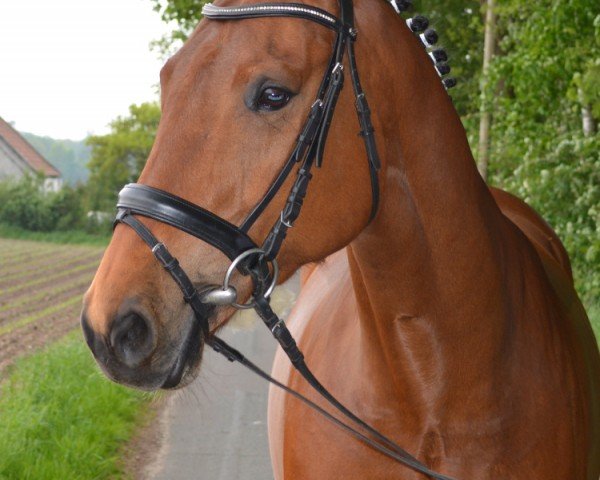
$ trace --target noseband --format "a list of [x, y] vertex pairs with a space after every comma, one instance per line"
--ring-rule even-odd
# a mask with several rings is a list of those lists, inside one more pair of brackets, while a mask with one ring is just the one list
[[[300, 351], [285, 324], [273, 311], [269, 304], [269, 298], [277, 282], [279, 269], [276, 258], [289, 230], [299, 216], [312, 174], [311, 169], [322, 165], [326, 141], [338, 98], [344, 84], [344, 56], [346, 52], [355, 98], [355, 105], [368, 160], [372, 193], [371, 220], [376, 216], [379, 200], [378, 170], [380, 166], [368, 102], [361, 86], [354, 51], [354, 43], [357, 39], [352, 0], [340, 0], [340, 18], [322, 9], [300, 3], [266, 3], [235, 7], [218, 7], [208, 3], [201, 11], [206, 19], [224, 21], [271, 17], [290, 17], [315, 22], [336, 32], [334, 48], [315, 101], [311, 107], [306, 121], [288, 159], [263, 197], [239, 227], [200, 207], [167, 192], [143, 184], [128, 184], [119, 194], [115, 224], [122, 223], [129, 225], [151, 249], [153, 254], [182, 290], [185, 301], [190, 305], [203, 331], [205, 343], [230, 360], [239, 362], [264, 378], [290, 393], [352, 435], [386, 455], [415, 470], [438, 480], [451, 480], [450, 478], [432, 471], [389, 439], [368, 425], [347, 409], [321, 385], [308, 368]], [[231, 305], [239, 309], [254, 308], [280, 344], [294, 366], [316, 391], [348, 419], [370, 434], [369, 437], [335, 417], [311, 401], [270, 377], [242, 355], [209, 331], [208, 319], [214, 305]], [[168, 250], [136, 216], [148, 217], [179, 229], [204, 241], [221, 251], [232, 261], [222, 285], [199, 292], [177, 261]], [[280, 190], [295, 165], [299, 165], [294, 183], [279, 217], [260, 248], [247, 233]], [[246, 304], [239, 304], [236, 290], [229, 282], [235, 270], [252, 278], [254, 288], [251, 300]]]

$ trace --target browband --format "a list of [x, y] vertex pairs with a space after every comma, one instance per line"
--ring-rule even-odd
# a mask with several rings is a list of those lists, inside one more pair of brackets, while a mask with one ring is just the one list
[[340, 30], [343, 25], [338, 19], [326, 11], [319, 8], [296, 3], [287, 3], [283, 4], [275, 3], [263, 3], [246, 6], [230, 7], [219, 7], [209, 3], [202, 8], [202, 14], [209, 19], [220, 20], [227, 20], [269, 17], [296, 17], [314, 21], [335, 30]]

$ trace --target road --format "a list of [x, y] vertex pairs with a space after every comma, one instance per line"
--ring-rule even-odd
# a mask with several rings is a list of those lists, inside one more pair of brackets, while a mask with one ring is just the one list
[[[156, 454], [157, 459], [147, 475], [148, 480], [268, 480], [273, 478], [268, 451], [267, 426], [267, 402], [268, 384], [239, 364], [231, 364], [223, 357], [211, 351], [207, 351], [203, 360], [201, 375], [194, 383], [171, 397], [163, 417], [164, 426], [162, 451]], [[246, 355], [251, 360], [269, 372], [275, 351], [275, 341], [264, 325], [257, 320], [250, 323], [247, 313], [244, 318], [236, 323], [245, 325], [241, 328], [228, 328], [221, 334], [222, 338]], [[293, 302], [293, 292], [298, 290], [297, 278], [282, 289], [273, 302], [276, 311], [283, 311]]]

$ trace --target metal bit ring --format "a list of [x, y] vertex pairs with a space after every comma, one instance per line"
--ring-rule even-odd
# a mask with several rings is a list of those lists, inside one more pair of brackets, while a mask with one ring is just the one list
[[[264, 250], [258, 248], [254, 248], [246, 251], [241, 254], [232, 262], [227, 271], [224, 280], [222, 287], [224, 291], [229, 289], [232, 275], [238, 266], [243, 260], [252, 255], [263, 255], [265, 254]], [[269, 287], [264, 294], [264, 298], [269, 298], [276, 286], [279, 276], [279, 267], [276, 258], [270, 261], [273, 269], [272, 274], [273, 279]], [[245, 304], [239, 304], [236, 302], [232, 302], [231, 305], [236, 308], [241, 310], [254, 308], [254, 301], [252, 297], [251, 301]]]

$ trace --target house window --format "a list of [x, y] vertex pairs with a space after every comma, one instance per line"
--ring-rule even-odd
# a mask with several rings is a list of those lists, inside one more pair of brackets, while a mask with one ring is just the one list
[[44, 190], [47, 192], [55, 192], [59, 191], [62, 187], [62, 179], [60, 178], [47, 177], [44, 181]]

